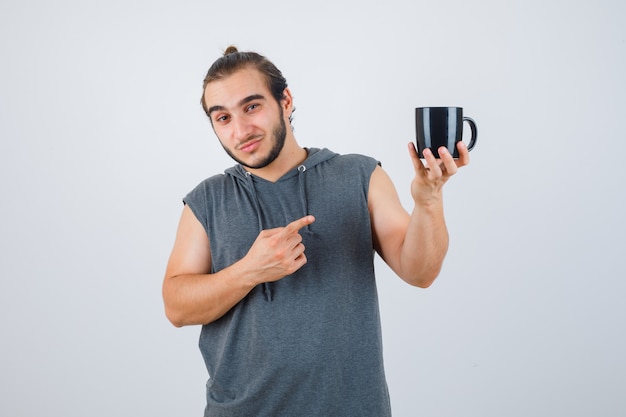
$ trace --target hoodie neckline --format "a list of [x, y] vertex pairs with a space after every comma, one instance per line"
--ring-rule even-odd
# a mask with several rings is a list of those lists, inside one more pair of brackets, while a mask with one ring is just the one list
[[251, 176], [256, 181], [272, 184], [276, 184], [298, 175], [303, 170], [307, 170], [311, 169], [318, 164], [335, 156], [335, 153], [325, 148], [321, 149], [317, 148], [306, 148], [308, 155], [306, 159], [302, 163], [286, 172], [286, 173], [275, 181], [268, 180], [254, 174], [246, 170], [244, 166], [238, 164], [226, 170], [225, 174], [232, 175], [243, 180], [245, 180]]

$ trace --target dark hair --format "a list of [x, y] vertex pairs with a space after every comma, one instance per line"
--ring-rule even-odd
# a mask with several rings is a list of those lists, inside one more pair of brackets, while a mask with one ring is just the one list
[[239, 52], [237, 48], [231, 45], [224, 51], [224, 55], [215, 61], [210, 67], [204, 80], [201, 101], [204, 111], [208, 114], [208, 109], [204, 97], [204, 93], [208, 84], [226, 77], [241, 69], [248, 67], [256, 68], [265, 78], [268, 88], [278, 103], [284, 98], [284, 91], [287, 86], [287, 82], [279, 69], [265, 57], [255, 52]]

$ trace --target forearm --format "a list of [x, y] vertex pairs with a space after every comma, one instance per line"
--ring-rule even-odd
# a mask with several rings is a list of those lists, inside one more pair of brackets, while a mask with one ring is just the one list
[[185, 207], [173, 251], [168, 264], [163, 285], [163, 294], [166, 316], [177, 327], [188, 325], [207, 324], [221, 317], [246, 296], [256, 285], [266, 282], [273, 282], [293, 273], [307, 262], [299, 230], [315, 220], [313, 216], [308, 215], [296, 220], [283, 227], [261, 231], [247, 254], [237, 262], [213, 274], [208, 273], [211, 269], [210, 245], [205, 231], [187, 207]]
[[184, 274], [165, 277], [163, 288], [163, 295], [165, 306], [165, 311], [168, 318], [176, 327], [207, 324], [220, 318], [247, 295], [256, 284], [235, 264], [215, 274]]
[[411, 285], [425, 288], [431, 285], [439, 274], [448, 249], [449, 238], [444, 216], [442, 187], [451, 176], [455, 174], [458, 168], [469, 163], [468, 151], [461, 141], [458, 146], [460, 157], [456, 161], [445, 148], [439, 148], [440, 160], [435, 158], [430, 150], [424, 150], [426, 165], [419, 159], [414, 143], [409, 143], [408, 147], [415, 170], [415, 176], [411, 184], [411, 193], [415, 206], [410, 216], [402, 207], [392, 182], [381, 167], [377, 167], [371, 176], [368, 202], [374, 231], [375, 247], [382, 257], [398, 276]]
[[442, 199], [440, 198], [427, 204], [416, 204], [411, 214], [406, 234], [401, 249], [400, 266], [402, 279], [412, 285], [425, 288], [431, 285], [438, 275], [441, 269], [448, 248], [449, 238], [444, 216]]

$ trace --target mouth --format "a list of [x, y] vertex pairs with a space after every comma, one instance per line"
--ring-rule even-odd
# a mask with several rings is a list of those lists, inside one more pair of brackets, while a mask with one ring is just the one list
[[243, 152], [249, 153], [252, 152], [257, 149], [260, 144], [261, 140], [260, 136], [255, 138], [251, 139], [238, 146], [238, 149]]

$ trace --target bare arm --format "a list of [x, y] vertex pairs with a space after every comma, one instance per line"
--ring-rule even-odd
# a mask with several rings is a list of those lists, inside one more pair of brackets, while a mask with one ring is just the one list
[[232, 265], [211, 275], [211, 250], [206, 232], [189, 207], [185, 206], [182, 213], [173, 249], [167, 267], [163, 285], [163, 294], [166, 316], [177, 327], [188, 325], [209, 323], [221, 317], [242, 299], [257, 285], [263, 282], [275, 281], [294, 272], [306, 263], [301, 237], [298, 232], [301, 228], [315, 220], [312, 216], [306, 216], [291, 223], [285, 227], [262, 231], [245, 257]]
[[402, 207], [394, 186], [387, 174], [378, 166], [372, 175], [369, 193], [369, 205], [376, 248], [380, 255], [398, 276], [412, 285], [426, 288], [431, 285], [440, 272], [448, 247], [448, 234], [443, 211], [442, 188], [446, 181], [457, 172], [458, 168], [469, 163], [469, 155], [463, 143], [459, 144], [460, 158], [456, 161], [445, 150], [440, 150], [441, 160], [436, 160], [430, 151], [425, 151], [426, 167], [422, 164], [412, 144], [408, 147], [415, 170], [415, 177], [411, 185], [411, 191], [415, 205], [410, 215]]

